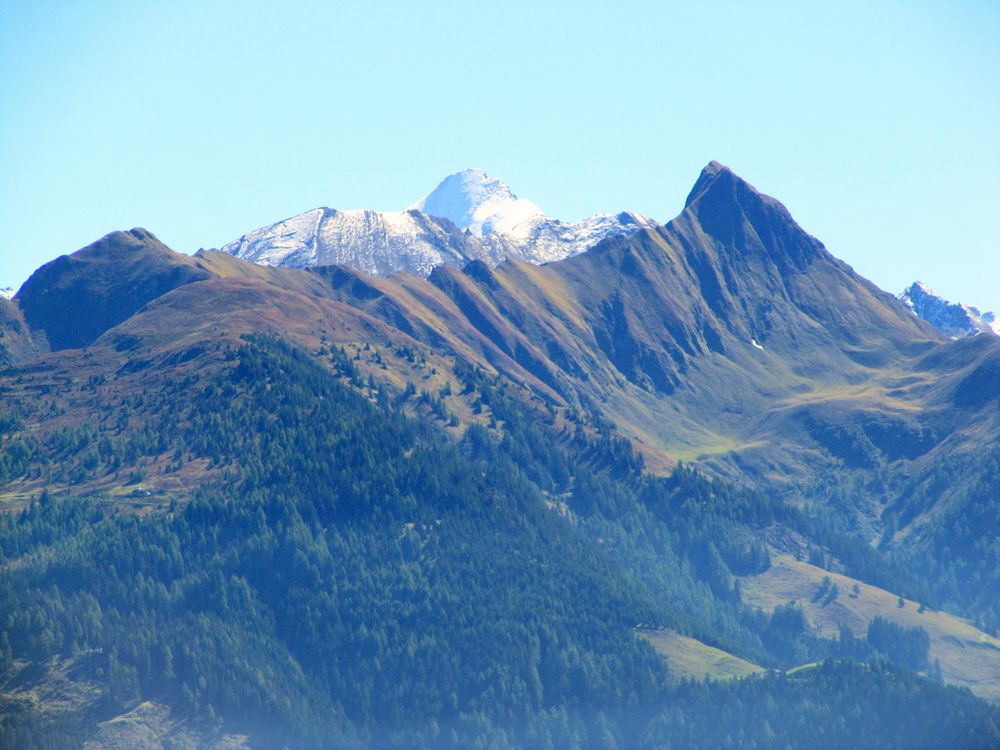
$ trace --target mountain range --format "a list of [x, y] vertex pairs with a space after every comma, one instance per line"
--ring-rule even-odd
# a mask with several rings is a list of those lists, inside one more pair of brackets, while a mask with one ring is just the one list
[[[386, 276], [401, 272], [427, 276], [436, 266], [448, 264], [460, 267], [476, 259], [494, 267], [507, 257], [538, 264], [560, 260], [583, 252], [606, 238], [626, 236], [658, 225], [654, 220], [633, 212], [595, 215], [571, 224], [547, 216], [531, 201], [517, 197], [504, 182], [479, 169], [466, 169], [445, 178], [432, 192], [403, 211], [343, 210], [318, 208], [252, 231], [223, 246], [223, 250], [245, 260], [264, 265], [298, 268], [341, 264], [369, 274]], [[1000, 325], [991, 312], [981, 313], [977, 308], [944, 300], [920, 282], [916, 282], [898, 296], [912, 312], [953, 338], [985, 332], [1000, 333]]]
[[572, 225], [546, 216], [536, 205], [513, 194], [507, 185], [479, 169], [468, 169], [445, 178], [431, 193], [403, 211], [386, 212], [319, 208], [248, 233], [224, 246], [223, 250], [245, 260], [266, 265], [300, 268], [309, 266], [342, 264], [370, 274], [382, 275], [403, 272], [427, 276], [433, 268], [443, 264], [462, 266], [475, 259], [494, 266], [507, 257], [540, 263], [561, 259], [582, 252], [606, 237], [623, 236], [656, 224], [642, 215], [626, 212], [615, 215], [596, 215]]
[[[261, 746], [453, 747], [678, 746], [804, 746], [800, 717], [812, 711], [843, 746], [884, 746], [936, 737], [945, 746], [990, 747], [998, 714], [976, 698], [1000, 701], [1000, 529], [1000, 337], [951, 337], [841, 262], [795, 222], [785, 206], [714, 161], [700, 173], [679, 215], [663, 226], [631, 213], [562, 225], [478, 170], [457, 173], [404, 213], [314, 211], [191, 257], [173, 251], [145, 229], [117, 232], [40, 268], [0, 310], [1, 498], [19, 519], [0, 528], [7, 624], [1, 623], [0, 724], [17, 740], [22, 714], [51, 734], [111, 742], [122, 730], [194, 733], [205, 744], [241, 736]], [[730, 686], [677, 687], [681, 677], [701, 678], [721, 663], [747, 677]], [[40, 700], [60, 685], [63, 702]]]

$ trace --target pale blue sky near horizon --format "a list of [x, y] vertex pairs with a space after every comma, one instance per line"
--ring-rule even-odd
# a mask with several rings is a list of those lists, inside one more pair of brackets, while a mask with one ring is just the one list
[[219, 246], [244, 232], [314, 207], [401, 209], [426, 194], [446, 175], [468, 166], [482, 167], [554, 216], [571, 221], [598, 212], [637, 211], [664, 222], [676, 215], [703, 165], [717, 159], [786, 205], [800, 224], [861, 273], [892, 293], [918, 278], [949, 298], [1000, 311], [1000, 2], [539, 3], [381, 2], [60, 2], [0, 2], [0, 286], [19, 286], [37, 266], [118, 229], [145, 226], [177, 251]]

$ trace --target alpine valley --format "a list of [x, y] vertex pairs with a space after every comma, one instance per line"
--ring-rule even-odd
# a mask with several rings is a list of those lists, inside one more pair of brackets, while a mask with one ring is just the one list
[[552, 218], [480, 170], [460, 171], [403, 212], [316, 209], [191, 256], [172, 251], [145, 228], [114, 233], [39, 268], [11, 299], [0, 298], [0, 715], [0, 748], [996, 748], [1000, 743], [1000, 340], [977, 311], [978, 335], [955, 333], [924, 320], [926, 288], [914, 285], [902, 300], [862, 278], [797, 225], [783, 205], [714, 161], [698, 177], [679, 216], [665, 224], [628, 212], [569, 223]]

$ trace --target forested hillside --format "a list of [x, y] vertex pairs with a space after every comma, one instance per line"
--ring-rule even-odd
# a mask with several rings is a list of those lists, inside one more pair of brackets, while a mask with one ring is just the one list
[[[222, 468], [222, 478], [185, 504], [151, 516], [120, 511], [100, 498], [41, 497], [0, 527], [4, 663], [6, 680], [31, 680], [29, 664], [70, 663], [73, 677], [99, 687], [85, 711], [69, 716], [8, 701], [3, 709], [3, 747], [64, 747], [86, 738], [95, 721], [124, 712], [141, 699], [160, 702], [199, 724], [206, 737], [229, 731], [248, 734], [253, 747], [567, 747], [637, 747], [684, 736], [676, 706], [737, 700], [730, 737], [771, 737], [773, 748], [804, 734], [801, 723], [770, 732], [778, 717], [758, 717], [751, 705], [789, 689], [783, 681], [765, 680], [748, 692], [668, 687], [669, 666], [633, 630], [639, 624], [676, 627], [768, 665], [787, 666], [828, 656], [878, 657], [876, 647], [813, 639], [792, 607], [768, 617], [744, 611], [732, 586], [732, 574], [768, 566], [768, 552], [755, 532], [776, 522], [825, 538], [794, 510], [681, 472], [669, 480], [643, 479], [625, 444], [609, 439], [552, 439], [517, 401], [473, 370], [460, 375], [504, 428], [503, 437], [474, 426], [455, 444], [433, 426], [399, 412], [416, 394], [368, 386], [341, 351], [312, 356], [270, 337], [253, 336], [228, 354], [225, 380], [191, 385], [183, 408], [174, 401], [156, 416], [180, 462], [207, 459]], [[855, 675], [851, 667], [831, 667], [798, 678], [811, 691], [834, 679], [842, 706], [862, 718], [830, 735], [844, 742], [878, 723], [872, 692], [926, 691], [948, 736], [993, 739], [998, 714], [960, 691], [945, 691], [881, 667], [842, 682], [832, 675]], [[906, 584], [906, 576], [859, 554], [858, 573]], [[816, 722], [834, 722], [834, 710], [810, 703]], [[827, 535], [849, 560], [851, 542]]]

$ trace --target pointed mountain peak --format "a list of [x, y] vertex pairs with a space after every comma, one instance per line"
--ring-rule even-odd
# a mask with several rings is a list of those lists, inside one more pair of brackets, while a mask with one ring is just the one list
[[764, 196], [751, 185], [738, 176], [729, 168], [719, 162], [713, 160], [702, 170], [697, 181], [686, 199], [685, 208], [706, 195], [720, 196], [725, 195], [735, 196], [740, 193], [744, 193], [766, 199], [778, 203], [769, 197]]
[[701, 172], [700, 179], [711, 178], [716, 176], [723, 172], [727, 172], [733, 174], [731, 170], [725, 165], [713, 159]]
[[74, 256], [84, 256], [110, 252], [126, 252], [142, 248], [160, 251], [171, 252], [153, 233], [143, 227], [136, 227], [129, 230], [119, 230], [111, 232], [95, 242], [75, 252]]
[[790, 262], [801, 271], [822, 249], [824, 245], [800, 228], [783, 204], [758, 190], [719, 162], [712, 161], [702, 171], [687, 200], [681, 217], [694, 221], [709, 235], [738, 255], [767, 255], [780, 265]]
[[489, 176], [483, 169], [466, 169], [446, 177], [428, 196], [409, 207], [429, 215], [448, 219], [461, 229], [470, 229], [475, 234], [480, 234], [485, 223], [497, 216], [524, 218], [535, 215], [541, 216], [542, 212], [536, 205], [527, 200], [519, 199], [502, 180]]
[[140, 226], [129, 230], [117, 230], [109, 233], [92, 243], [68, 255], [61, 256], [45, 264], [35, 271], [26, 283], [26, 287], [44, 277], [49, 278], [56, 272], [62, 273], [64, 269], [81, 267], [98, 264], [108, 264], [111, 268], [142, 261], [136, 260], [145, 254], [170, 256], [182, 263], [190, 263], [186, 256], [174, 252], [165, 245], [150, 231]]

